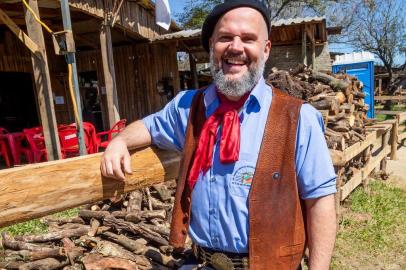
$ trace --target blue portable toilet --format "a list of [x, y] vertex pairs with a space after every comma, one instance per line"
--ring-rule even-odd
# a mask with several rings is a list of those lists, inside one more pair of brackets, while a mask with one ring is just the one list
[[332, 67], [333, 73], [338, 73], [343, 72], [353, 76], [359, 79], [363, 84], [363, 92], [366, 94], [365, 99], [365, 103], [370, 107], [366, 115], [370, 118], [374, 118], [375, 115], [374, 110], [374, 55], [369, 52], [360, 52], [358, 53], [353, 53], [341, 55], [337, 55]]

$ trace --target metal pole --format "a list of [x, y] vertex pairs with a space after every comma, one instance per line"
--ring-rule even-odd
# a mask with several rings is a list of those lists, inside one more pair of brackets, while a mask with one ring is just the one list
[[[78, 129], [78, 133], [79, 151], [80, 155], [86, 155], [86, 148], [84, 138], [84, 134], [82, 116], [81, 101], [79, 89], [77, 69], [75, 55], [75, 53], [67, 53], [66, 58], [68, 63], [72, 64], [72, 77], [74, 90], [78, 113], [78, 121], [77, 125]], [[70, 13], [68, 0], [61, 0], [61, 8], [64, 30], [67, 31], [72, 31], [72, 27]]]

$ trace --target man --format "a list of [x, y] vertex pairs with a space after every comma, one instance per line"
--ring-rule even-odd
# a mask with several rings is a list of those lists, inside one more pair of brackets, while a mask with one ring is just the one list
[[[210, 54], [211, 67], [214, 83], [203, 91], [185, 91], [178, 94], [163, 110], [131, 124], [118, 136], [111, 141], [102, 158], [101, 168], [103, 175], [124, 180], [124, 173], [131, 173], [129, 154], [127, 148], [154, 144], [160, 148], [184, 151], [173, 214], [170, 241], [176, 247], [181, 247], [188, 233], [195, 245], [195, 252], [200, 262], [216, 269], [231, 269], [239, 267], [254, 269], [295, 269], [299, 267], [305, 244], [305, 236], [309, 248], [310, 270], [328, 269], [335, 240], [336, 225], [334, 205], [335, 175], [322, 131], [322, 120], [320, 114], [309, 105], [287, 96], [265, 84], [262, 74], [271, 49], [269, 14], [264, 4], [254, 0], [233, 0], [217, 5], [206, 19], [202, 31], [202, 45]], [[190, 269], [194, 263], [186, 265], [181, 269]]]

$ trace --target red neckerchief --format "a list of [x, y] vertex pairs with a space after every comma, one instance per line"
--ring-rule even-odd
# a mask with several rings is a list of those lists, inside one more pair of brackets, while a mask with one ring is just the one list
[[212, 165], [213, 150], [219, 125], [222, 125], [222, 131], [220, 145], [220, 161], [223, 163], [231, 163], [237, 161], [239, 156], [240, 142], [240, 123], [238, 113], [238, 111], [243, 105], [247, 99], [250, 93], [248, 92], [237, 101], [231, 101], [222, 94], [217, 91], [217, 94], [220, 100], [220, 104], [216, 111], [206, 120], [202, 130], [194, 157], [193, 164], [189, 172], [188, 183], [192, 190], [198, 179], [201, 170], [204, 174]]

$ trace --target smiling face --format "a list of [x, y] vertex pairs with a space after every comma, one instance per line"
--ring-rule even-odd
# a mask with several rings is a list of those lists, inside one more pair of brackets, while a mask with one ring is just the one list
[[267, 27], [264, 19], [260, 12], [252, 8], [246, 7], [242, 7], [231, 10], [221, 17], [217, 23], [210, 40], [210, 57], [212, 74], [219, 91], [230, 97], [240, 97], [253, 88], [262, 75], [265, 63], [269, 56], [271, 44], [268, 38]]

